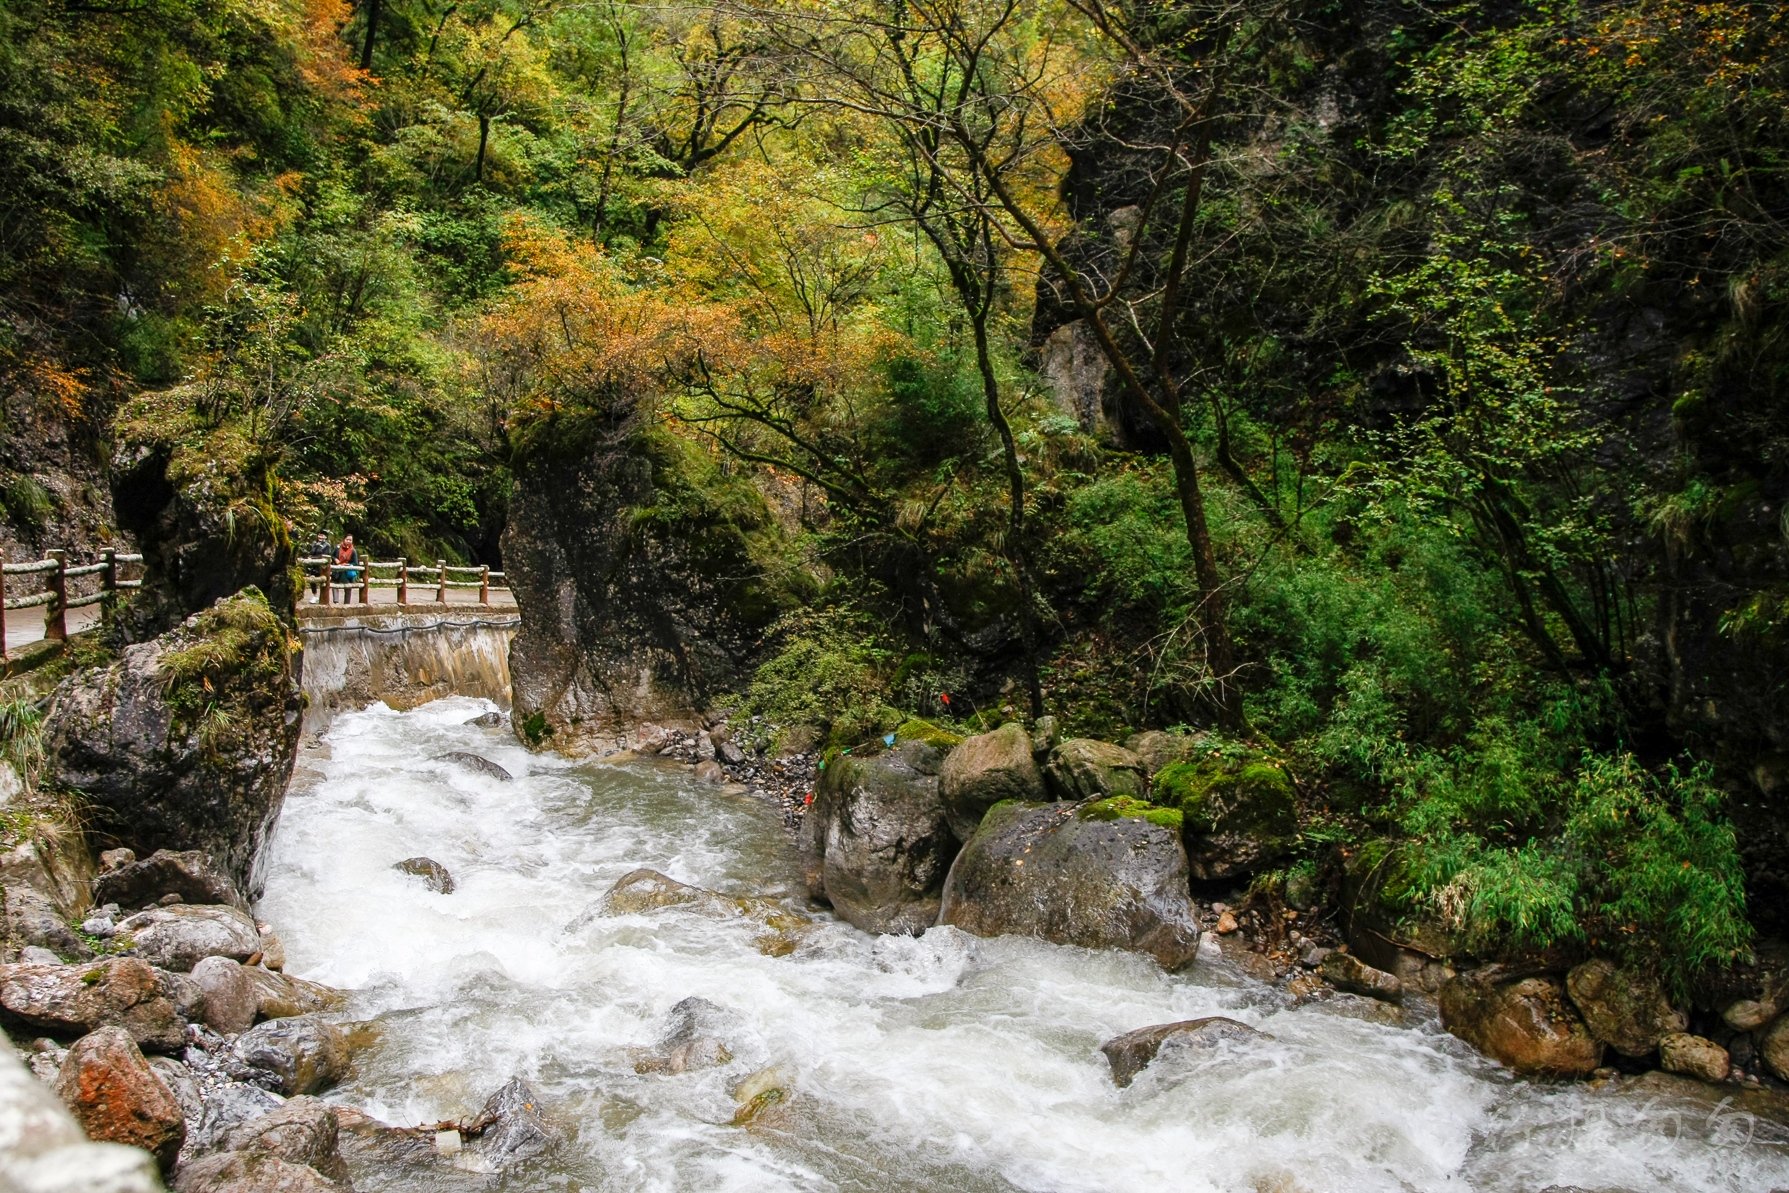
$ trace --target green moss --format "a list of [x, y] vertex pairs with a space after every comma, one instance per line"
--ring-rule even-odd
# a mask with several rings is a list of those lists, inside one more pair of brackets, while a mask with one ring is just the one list
[[1265, 839], [1291, 836], [1297, 832], [1295, 792], [1283, 769], [1259, 758], [1243, 761], [1216, 753], [1196, 761], [1170, 764], [1156, 775], [1152, 791], [1155, 803], [1182, 811], [1187, 831], [1203, 834], [1219, 832], [1241, 833]]
[[530, 746], [538, 746], [547, 738], [553, 736], [555, 730], [547, 722], [544, 712], [538, 710], [522, 721], [521, 726], [525, 738]]
[[903, 723], [895, 731], [899, 739], [921, 740], [932, 746], [948, 751], [963, 741], [963, 737], [928, 720], [916, 718]]
[[1153, 824], [1179, 831], [1183, 828], [1184, 814], [1179, 810], [1124, 796], [1118, 796], [1085, 805], [1077, 810], [1076, 814], [1080, 819], [1092, 821], [1112, 821], [1123, 818], [1142, 818]]

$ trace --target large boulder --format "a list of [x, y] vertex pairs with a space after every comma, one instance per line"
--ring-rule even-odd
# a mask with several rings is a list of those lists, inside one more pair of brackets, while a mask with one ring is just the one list
[[257, 591], [246, 590], [192, 617], [154, 640], [127, 647], [111, 666], [76, 671], [59, 686], [43, 729], [49, 778], [81, 792], [89, 815], [88, 832], [124, 843], [141, 855], [162, 849], [207, 852], [243, 892], [258, 893], [251, 870], [277, 816], [295, 759], [303, 708], [295, 670], [298, 642]]
[[306, 1166], [336, 1181], [346, 1183], [349, 1179], [348, 1169], [340, 1153], [338, 1119], [333, 1107], [312, 1097], [298, 1096], [290, 1099], [274, 1111], [233, 1128], [226, 1135], [219, 1150], [223, 1152], [264, 1152], [291, 1163]]
[[1129, 1086], [1137, 1074], [1154, 1061], [1164, 1050], [1208, 1052], [1228, 1041], [1245, 1042], [1271, 1038], [1240, 1022], [1222, 1017], [1208, 1017], [1157, 1025], [1134, 1030], [1106, 1041], [1100, 1048], [1108, 1061], [1114, 1083], [1121, 1088]]
[[141, 1049], [172, 1054], [185, 1046], [185, 1025], [156, 970], [140, 958], [124, 957], [84, 965], [57, 966], [22, 964], [0, 967], [0, 1006], [6, 1017], [29, 1026], [60, 1034], [74, 1034], [112, 1026], [123, 1027]]
[[1323, 977], [1339, 990], [1392, 1003], [1402, 1002], [1404, 992], [1401, 980], [1394, 975], [1368, 965], [1352, 954], [1333, 950], [1320, 963], [1319, 971]]
[[1572, 969], [1566, 979], [1566, 989], [1592, 1035], [1625, 1056], [1639, 1058], [1656, 1051], [1663, 1036], [1686, 1031], [1688, 1016], [1673, 1007], [1655, 982], [1602, 959], [1591, 959]]
[[316, 1092], [337, 1082], [349, 1069], [349, 1049], [345, 1031], [316, 1017], [308, 1015], [266, 1021], [239, 1036], [231, 1047], [232, 1076], [260, 1084], [288, 1097]]
[[162, 1188], [154, 1158], [140, 1148], [120, 1144], [91, 1142], [51, 1088], [22, 1065], [8, 1042], [0, 1036], [0, 1188], [28, 1193], [158, 1193]]
[[1156, 730], [1133, 734], [1125, 743], [1125, 748], [1137, 756], [1144, 764], [1145, 772], [1151, 779], [1168, 765], [1189, 760], [1205, 743], [1205, 735], [1193, 736]]
[[212, 864], [208, 856], [201, 850], [176, 851], [163, 849], [144, 859], [130, 862], [102, 871], [93, 881], [94, 901], [98, 904], [117, 903], [126, 909], [159, 901], [165, 895], [176, 894], [187, 904], [223, 904], [248, 913], [249, 905], [229, 876]]
[[1500, 982], [1495, 968], [1454, 976], [1441, 987], [1439, 1001], [1444, 1028], [1490, 1057], [1519, 1072], [1557, 1076], [1583, 1076], [1595, 1070], [1601, 1062], [1603, 1044], [1591, 1035], [1557, 979], [1545, 975]]
[[491, 1167], [501, 1171], [517, 1166], [547, 1151], [561, 1140], [561, 1133], [548, 1122], [540, 1109], [542, 1104], [538, 1095], [526, 1081], [518, 1077], [508, 1082], [486, 1101], [480, 1117], [490, 1122], [479, 1135], [473, 1149]]
[[829, 902], [837, 914], [862, 930], [879, 933], [919, 934], [936, 921], [945, 878], [957, 845], [947, 822], [939, 792], [940, 751], [921, 740], [900, 741], [892, 750], [869, 757], [840, 755], [822, 772], [801, 830], [801, 855], [811, 897]]
[[194, 965], [191, 976], [203, 993], [200, 1015], [204, 1023], [219, 1033], [233, 1035], [246, 1031], [255, 1021], [258, 1008], [258, 989], [247, 968], [226, 956], [209, 956]]
[[1191, 903], [1186, 857], [1178, 829], [1143, 816], [1103, 817], [1092, 813], [1099, 805], [1078, 810], [1070, 805], [1006, 803], [991, 808], [953, 866], [940, 921], [979, 936], [1029, 935], [1060, 944], [1094, 948], [1117, 947], [1151, 954], [1167, 969], [1183, 965], [1195, 958], [1200, 934]]
[[56, 1090], [91, 1140], [137, 1146], [155, 1156], [163, 1171], [171, 1170], [186, 1136], [185, 1117], [178, 1100], [151, 1068], [128, 1031], [119, 1027], [104, 1027], [77, 1040], [62, 1064]]
[[253, 918], [230, 906], [176, 904], [133, 915], [117, 925], [118, 938], [133, 944], [144, 958], [160, 968], [186, 973], [206, 957], [220, 956], [243, 962], [261, 951], [261, 937]]
[[1031, 738], [1022, 725], [1012, 722], [992, 732], [967, 738], [947, 754], [940, 775], [939, 787], [947, 820], [958, 841], [966, 841], [973, 835], [987, 809], [1004, 800], [1039, 802], [1045, 798], [1043, 775], [1034, 758]]
[[1658, 1042], [1661, 1066], [1664, 1070], [1685, 1075], [1709, 1083], [1723, 1082], [1731, 1070], [1730, 1056], [1725, 1049], [1705, 1038], [1681, 1032], [1666, 1033]]
[[1047, 793], [1056, 800], [1075, 801], [1095, 800], [1113, 797], [1144, 798], [1147, 786], [1143, 762], [1137, 756], [1118, 746], [1091, 739], [1070, 739], [1059, 744], [1050, 751], [1043, 775]]
[[1255, 755], [1238, 759], [1215, 753], [1195, 761], [1171, 763], [1154, 776], [1152, 800], [1159, 805], [1176, 808], [1181, 812], [1192, 874], [1203, 880], [1227, 880], [1251, 873], [1284, 856], [1297, 841], [1298, 826], [1294, 790], [1283, 768]]
[[255, 966], [244, 969], [253, 986], [258, 1017], [271, 1020], [319, 1013], [334, 1010], [346, 1001], [347, 996], [344, 992], [328, 986]]

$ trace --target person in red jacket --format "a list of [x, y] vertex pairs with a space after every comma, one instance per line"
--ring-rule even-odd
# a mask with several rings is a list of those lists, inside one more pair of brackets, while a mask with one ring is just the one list
[[335, 552], [334, 577], [337, 583], [353, 584], [358, 581], [360, 560], [351, 535], [346, 535]]

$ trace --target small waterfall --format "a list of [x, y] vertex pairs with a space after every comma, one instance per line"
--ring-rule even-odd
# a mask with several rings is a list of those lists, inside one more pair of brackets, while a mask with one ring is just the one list
[[465, 614], [445, 617], [439, 613], [369, 614], [338, 621], [309, 620], [300, 627], [305, 646], [301, 687], [310, 701], [307, 719], [319, 729], [341, 711], [361, 709], [377, 701], [400, 711], [453, 695], [488, 699], [506, 710], [510, 704], [509, 642], [521, 624], [514, 615], [483, 615], [472, 609]]

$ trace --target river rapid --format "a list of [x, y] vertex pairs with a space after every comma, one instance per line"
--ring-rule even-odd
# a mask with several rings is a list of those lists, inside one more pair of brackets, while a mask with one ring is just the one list
[[[568, 1139], [554, 1153], [508, 1178], [505, 1189], [752, 1192], [769, 1190], [1344, 1193], [1395, 1190], [1716, 1190], [1755, 1193], [1789, 1186], [1784, 1131], [1727, 1104], [1674, 1100], [1637, 1082], [1630, 1092], [1517, 1082], [1430, 1022], [1390, 1027], [1291, 1000], [1210, 957], [1173, 976], [1142, 957], [934, 929], [919, 938], [873, 938], [823, 914], [787, 956], [761, 952], [762, 925], [673, 908], [640, 915], [602, 915], [601, 897], [620, 876], [642, 865], [726, 894], [767, 896], [804, 911], [795, 851], [766, 803], [693, 784], [685, 767], [583, 763], [522, 751], [508, 731], [462, 724], [491, 704], [456, 697], [397, 714], [380, 705], [338, 717], [305, 747], [272, 844], [259, 914], [282, 934], [291, 973], [356, 991], [351, 1016], [381, 1022], [380, 1042], [358, 1056], [352, 1078], [326, 1095], [398, 1126], [470, 1116], [511, 1076], [527, 1077]], [[1274, 1038], [1143, 1071], [1131, 1088], [1115, 1089], [1099, 1044], [1134, 1027], [1210, 1015], [1235, 1017]], [[670, 1007], [694, 994], [734, 1012], [729, 1065], [675, 1075], [636, 1073], [633, 1058], [660, 1037]], [[732, 1090], [746, 1075], [776, 1065], [792, 1076], [793, 1098], [756, 1126], [735, 1127]], [[436, 1176], [402, 1171], [356, 1172], [361, 1193], [438, 1188]], [[442, 896], [392, 865], [422, 854], [448, 867], [458, 889]], [[433, 759], [449, 750], [473, 750], [510, 770], [509, 784]]]

